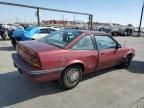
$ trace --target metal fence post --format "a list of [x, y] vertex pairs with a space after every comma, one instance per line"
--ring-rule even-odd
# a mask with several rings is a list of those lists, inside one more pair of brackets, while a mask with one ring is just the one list
[[[7, 5], [21, 7], [29, 8], [36, 9], [37, 24], [39, 27], [41, 25], [40, 21], [40, 17], [39, 10], [46, 10], [56, 12], [68, 13], [75, 14], [84, 15], [89, 16], [88, 29], [93, 29], [93, 15], [88, 13], [84, 13], [71, 11], [61, 10], [48, 8], [35, 6], [21, 4], [6, 2], [1, 2], [0, 0], [0, 4], [3, 5]], [[65, 23], [64, 21], [64, 26], [66, 26]]]
[[91, 15], [91, 19], [90, 26], [91, 30], [93, 30], [93, 15]]
[[88, 28], [90, 31], [90, 21], [91, 23], [90, 18], [90, 13], [89, 16]]
[[93, 15], [89, 14], [89, 19], [88, 26], [89, 30], [93, 30]]
[[39, 8], [37, 8], [37, 23], [39, 27], [40, 25], [40, 17], [39, 12]]

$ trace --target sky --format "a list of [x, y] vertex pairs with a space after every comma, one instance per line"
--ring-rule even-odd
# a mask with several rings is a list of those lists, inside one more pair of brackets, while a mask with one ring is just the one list
[[[80, 12], [93, 14], [94, 16], [94, 21], [98, 22], [115, 23], [124, 24], [122, 25], [133, 24], [134, 26], [138, 26], [139, 24], [140, 16], [142, 5], [143, 0], [0, 0], [2, 2], [8, 2], [22, 4], [37, 6], [45, 7], [49, 8], [66, 10]], [[4, 23], [9, 22], [7, 23], [22, 21], [29, 22], [36, 21], [35, 11], [34, 9], [30, 9], [17, 7], [10, 6], [0, 5], [0, 23]], [[63, 18], [66, 20], [77, 20], [88, 21], [88, 16], [78, 15], [62, 13], [46, 11], [42, 11], [41, 9], [40, 13], [40, 17], [41, 21], [43, 20], [47, 20], [56, 19], [63, 20]], [[144, 22], [143, 20], [142, 25], [144, 28]]]

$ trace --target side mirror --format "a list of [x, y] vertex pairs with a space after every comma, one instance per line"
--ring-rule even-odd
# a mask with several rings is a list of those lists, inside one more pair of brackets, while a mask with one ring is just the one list
[[119, 44], [117, 44], [115, 48], [116, 49], [122, 48], [121, 47], [121, 45]]

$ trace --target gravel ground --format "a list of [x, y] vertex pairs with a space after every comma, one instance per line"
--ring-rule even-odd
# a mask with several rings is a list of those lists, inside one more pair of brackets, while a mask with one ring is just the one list
[[11, 57], [11, 54], [16, 51], [11, 45], [10, 40], [4, 41], [0, 40], [0, 108], [32, 108], [30, 107], [37, 108], [93, 108], [144, 108], [144, 59], [143, 54], [144, 56], [144, 38], [130, 37], [116, 37], [117, 41], [118, 39], [122, 45], [124, 45], [135, 48], [136, 52], [136, 55], [131, 65], [128, 70], [122, 69], [113, 68], [109, 69], [89, 75], [84, 78], [77, 87], [71, 90], [67, 91], [61, 90], [56, 82], [51, 82], [40, 84], [33, 83], [25, 78], [24, 76], [19, 74], [13, 64]]

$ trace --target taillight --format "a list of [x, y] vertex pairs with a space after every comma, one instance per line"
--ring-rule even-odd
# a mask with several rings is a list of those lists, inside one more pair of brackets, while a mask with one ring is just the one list
[[41, 66], [41, 64], [39, 58], [35, 56], [32, 56], [32, 65], [37, 68], [40, 68]]

